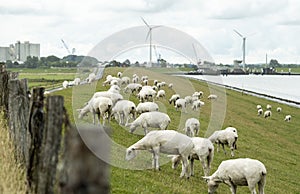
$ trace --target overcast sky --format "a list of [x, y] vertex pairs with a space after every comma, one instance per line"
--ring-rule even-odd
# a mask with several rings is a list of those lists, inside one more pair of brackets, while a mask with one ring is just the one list
[[[76, 55], [87, 55], [97, 44], [113, 34], [133, 27], [144, 26], [141, 16], [151, 25], [161, 25], [173, 28], [188, 34], [199, 42], [208, 52], [216, 63], [232, 63], [233, 59], [242, 59], [242, 39], [232, 30], [235, 29], [246, 37], [246, 63], [264, 63], [266, 54], [268, 54], [268, 59], [276, 59], [281, 63], [300, 63], [300, 37], [300, 0], [294, 0], [208, 0], [122, 0], [88, 0], [84, 1], [64, 0], [25, 0], [21, 1], [13, 0], [0, 0], [1, 33], [0, 46], [7, 46], [18, 40], [41, 44], [41, 56], [55, 55], [61, 57], [68, 54], [61, 41], [63, 39], [71, 49], [76, 48]], [[171, 57], [171, 53], [164, 52], [163, 49], [157, 49], [163, 58]], [[144, 49], [143, 54], [148, 54], [148, 50]], [[147, 61], [147, 57], [139, 60]], [[146, 30], [142, 37], [146, 37]], [[139, 55], [140, 51], [133, 55]]]

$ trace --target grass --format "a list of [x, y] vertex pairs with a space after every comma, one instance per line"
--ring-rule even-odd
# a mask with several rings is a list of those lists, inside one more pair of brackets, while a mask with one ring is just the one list
[[289, 68], [287, 67], [284, 67], [280, 68], [276, 68], [277, 72], [281, 73], [279, 72], [283, 71], [284, 72], [289, 72], [289, 69], [291, 69], [291, 72], [294, 73], [300, 73], [300, 67]]
[[5, 194], [16, 193], [14, 194], [25, 193], [26, 191], [26, 187], [25, 183], [26, 179], [26, 175], [24, 167], [17, 165], [16, 164], [14, 153], [14, 145], [13, 145], [11, 140], [10, 139], [8, 130], [5, 121], [1, 117], [0, 122], [0, 139], [1, 143], [0, 150], [0, 193]]
[[[165, 100], [159, 100], [158, 102], [162, 111], [168, 113], [172, 120], [168, 129], [181, 131], [182, 127], [186, 118], [191, 116], [199, 118], [201, 123], [201, 127], [199, 136], [209, 135], [214, 130], [231, 126], [237, 127], [239, 135], [238, 146], [235, 157], [248, 157], [258, 159], [264, 163], [268, 172], [265, 193], [289, 193], [291, 194], [300, 193], [300, 188], [298, 184], [300, 180], [299, 176], [300, 170], [299, 160], [300, 156], [300, 112], [298, 108], [293, 107], [244, 94], [230, 90], [226, 90], [226, 96], [220, 97], [216, 102], [210, 102], [204, 97], [205, 105], [200, 113], [189, 110], [188, 114], [176, 112], [174, 107]], [[139, 140], [143, 136], [136, 134], [132, 134], [128, 133], [128, 129], [121, 127], [114, 121], [110, 124], [113, 130], [112, 140], [122, 148], [117, 148], [113, 146], [113, 151], [111, 157], [111, 193], [207, 193], [207, 188], [206, 184], [202, 179], [203, 173], [199, 162], [196, 163], [196, 175], [188, 180], [179, 178], [180, 168], [175, 170], [171, 169], [171, 164], [167, 163], [161, 166], [161, 171], [156, 171], [152, 169], [142, 170], [130, 170], [131, 167], [144, 159], [145, 165], [151, 164], [151, 155], [147, 152], [141, 152], [133, 162], [127, 162], [124, 160], [125, 152], [125, 148]], [[167, 95], [167, 100], [174, 92], [185, 95], [193, 90], [197, 91], [202, 90], [206, 96], [210, 93], [215, 93], [221, 96], [223, 89], [219, 87], [209, 85], [204, 82], [182, 79], [160, 74], [143, 69], [135, 68], [136, 69], [107, 68], [104, 77], [109, 74], [116, 75], [118, 71], [122, 71], [126, 75], [130, 76], [134, 73], [141, 75], [147, 75], [152, 79], [158, 79], [168, 83], [173, 82], [176, 87], [172, 90], [165, 88]], [[282, 106], [283, 112], [278, 113], [273, 110], [273, 117], [266, 119], [257, 116], [256, 104], [266, 105], [271, 104], [274, 110], [277, 106]], [[71, 106], [71, 95], [70, 90], [60, 91], [55, 94], [62, 94], [67, 98], [66, 103], [69, 112], [76, 108], [82, 106], [85, 101], [77, 102]], [[225, 155], [221, 152], [215, 154], [212, 169], [212, 173], [216, 170], [218, 166], [223, 160], [230, 159], [230, 155]], [[229, 193], [229, 188], [223, 184], [218, 188], [218, 193]], [[109, 89], [102, 86], [103, 79], [95, 86], [97, 91]], [[283, 121], [285, 114], [292, 114], [292, 121], [288, 123]], [[247, 187], [238, 187], [238, 193], [249, 193]], [[80, 86], [81, 88], [75, 91], [86, 90], [86, 86]], [[91, 95], [85, 93], [84, 98], [86, 101]], [[136, 97], [129, 96], [130, 99], [137, 103]], [[92, 118], [88, 118], [84, 120], [89, 123]], [[162, 161], [168, 161], [162, 154]], [[224, 115], [218, 113], [224, 111]]]

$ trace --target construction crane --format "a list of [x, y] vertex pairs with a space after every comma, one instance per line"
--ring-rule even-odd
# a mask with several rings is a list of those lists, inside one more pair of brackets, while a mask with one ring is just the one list
[[159, 67], [160, 63], [161, 55], [157, 53], [156, 47], [154, 44], [153, 46], [157, 60], [157, 64]]
[[70, 55], [74, 55], [75, 52], [75, 48], [72, 49], [72, 53], [69, 48], [63, 39], [61, 39], [62, 42], [64, 46]]

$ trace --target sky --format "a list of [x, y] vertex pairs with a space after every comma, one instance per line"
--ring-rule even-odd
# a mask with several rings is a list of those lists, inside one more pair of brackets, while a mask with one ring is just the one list
[[[64, 48], [61, 39], [65, 41], [71, 51], [75, 47], [75, 55], [89, 55], [96, 48], [104, 49], [99, 45], [111, 38], [117, 41], [122, 32], [127, 31], [126, 40], [132, 39], [140, 44], [144, 44], [144, 47], [132, 48], [120, 55], [113, 56], [117, 59], [122, 60], [128, 58], [132, 61], [138, 60], [143, 61], [149, 60], [149, 35], [147, 39], [147, 29], [141, 17], [150, 25], [161, 25], [153, 30], [153, 42], [157, 45], [156, 52], [153, 48], [153, 61], [160, 53], [162, 58], [172, 61], [180, 61], [182, 56], [177, 54], [163, 45], [159, 45], [156, 41], [168, 38], [172, 33], [163, 30], [168, 29], [191, 37], [195, 42], [188, 42], [190, 52], [188, 56], [196, 58], [205, 50], [215, 63], [232, 64], [233, 60], [242, 58], [242, 38], [233, 30], [235, 29], [246, 38], [246, 63], [250, 64], [257, 63], [265, 63], [267, 54], [268, 60], [275, 59], [284, 64], [293, 63], [300, 63], [300, 10], [300, 1], [296, 0], [208, 0], [122, 0], [88, 0], [84, 1], [66, 0], [25, 0], [21, 1], [13, 0], [0, 0], [0, 19], [1, 31], [0, 46], [8, 46], [19, 40], [23, 42], [28, 41], [41, 44], [41, 56], [55, 55], [61, 57], [68, 55], [68, 51]], [[178, 37], [169, 41], [179, 42], [187, 39]], [[182, 54], [186, 49], [183, 45], [180, 49]], [[202, 48], [193, 51], [193, 46]], [[143, 31], [134, 31], [141, 28]]]

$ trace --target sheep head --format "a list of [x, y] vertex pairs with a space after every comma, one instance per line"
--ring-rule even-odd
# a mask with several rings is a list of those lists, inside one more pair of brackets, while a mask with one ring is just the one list
[[136, 152], [135, 148], [129, 147], [126, 151], [126, 155], [125, 159], [128, 161], [136, 157]]

